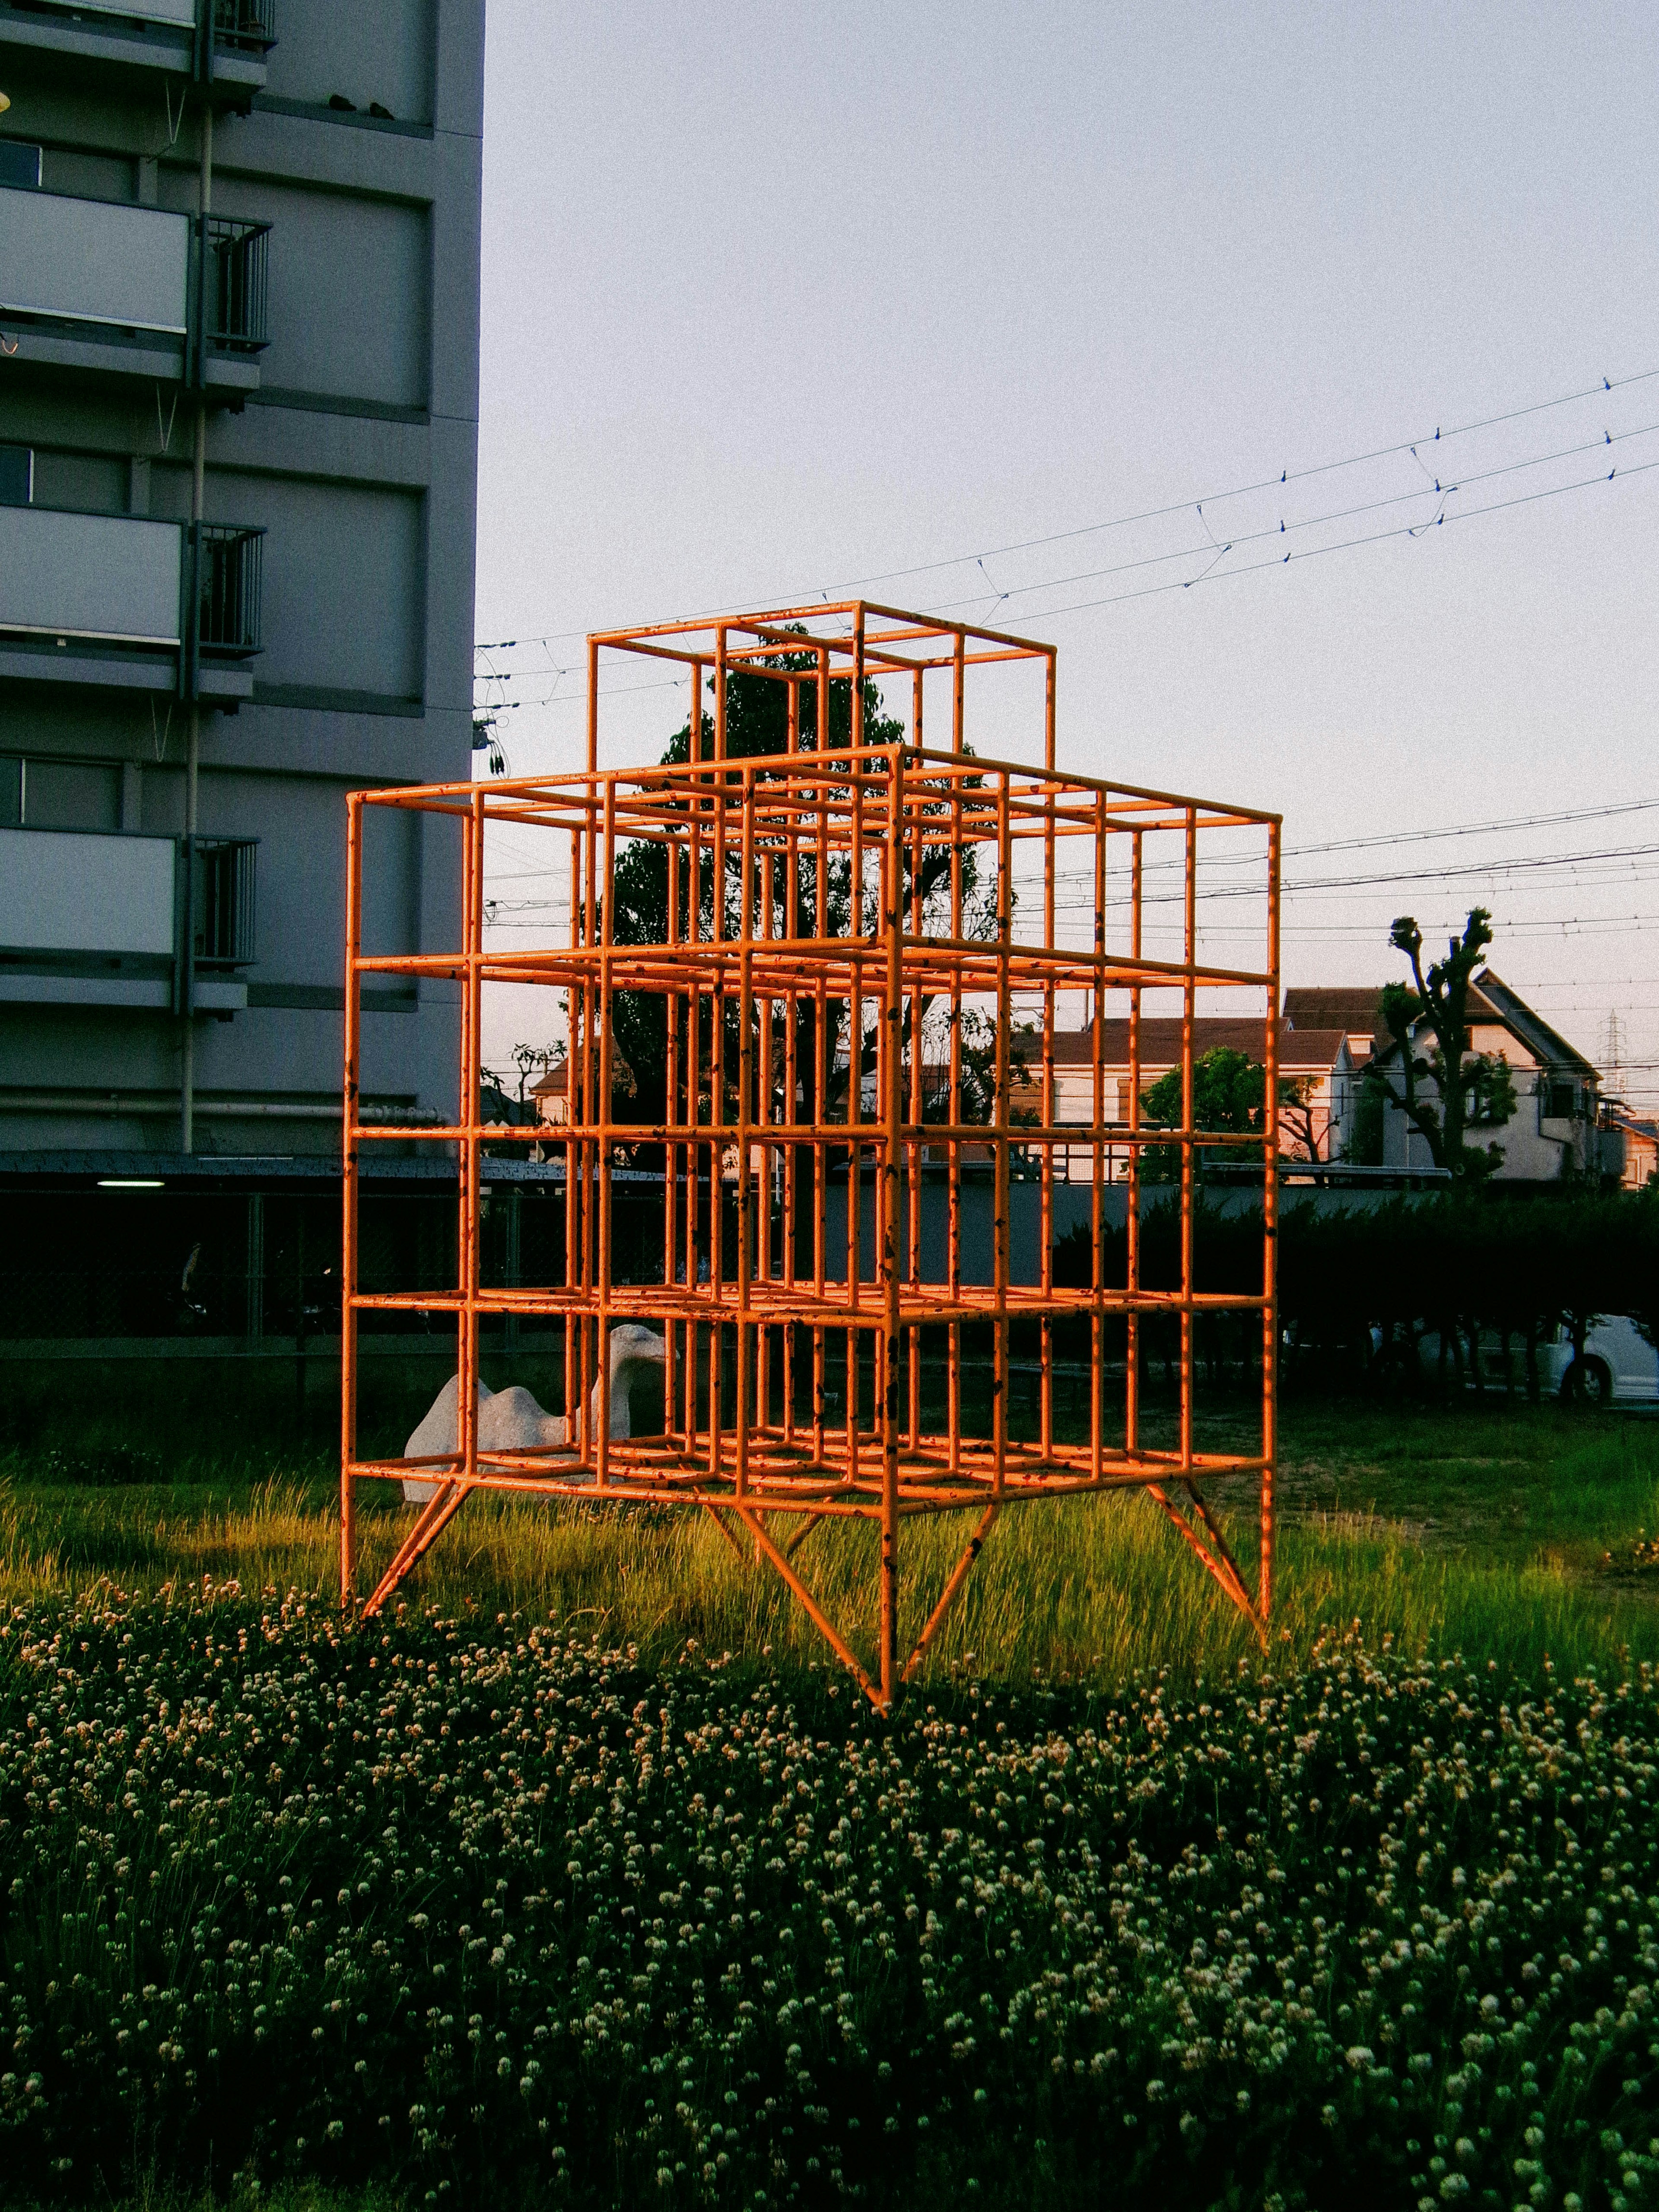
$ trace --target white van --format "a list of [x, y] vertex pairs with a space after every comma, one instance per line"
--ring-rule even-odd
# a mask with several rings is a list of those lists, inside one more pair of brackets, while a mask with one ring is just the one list
[[[1659, 1350], [1645, 1338], [1636, 1322], [1626, 1316], [1602, 1316], [1586, 1334], [1583, 1371], [1576, 1371], [1572, 1335], [1562, 1326], [1538, 1345], [1538, 1370], [1540, 1392], [1559, 1395], [1564, 1402], [1595, 1405], [1659, 1403]], [[1496, 1331], [1482, 1331], [1480, 1349], [1481, 1380], [1489, 1387], [1504, 1388], [1505, 1378], [1503, 1339]], [[1510, 1380], [1516, 1388], [1525, 1387], [1525, 1344], [1518, 1335], [1511, 1335], [1509, 1352]], [[1438, 1370], [1440, 1346], [1439, 1332], [1427, 1330], [1419, 1340], [1419, 1357], [1424, 1370]], [[1467, 1340], [1463, 1346], [1466, 1380], [1474, 1387]]]
[[1659, 1350], [1644, 1336], [1636, 1322], [1627, 1316], [1604, 1316], [1586, 1334], [1583, 1376], [1573, 1375], [1574, 1349], [1570, 1334], [1563, 1327], [1539, 1351], [1540, 1388], [1559, 1391], [1565, 1400], [1581, 1397], [1591, 1404], [1659, 1402]]

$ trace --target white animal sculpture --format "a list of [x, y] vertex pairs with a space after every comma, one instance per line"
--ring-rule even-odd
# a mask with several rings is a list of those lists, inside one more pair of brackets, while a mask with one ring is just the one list
[[[568, 1426], [565, 1417], [547, 1414], [527, 1389], [515, 1385], [495, 1394], [478, 1383], [478, 1448], [481, 1453], [566, 1448]], [[666, 1350], [662, 1337], [640, 1325], [627, 1322], [612, 1328], [609, 1342], [609, 1437], [626, 1439], [631, 1433], [629, 1390], [643, 1370], [663, 1365]], [[459, 1376], [450, 1377], [404, 1448], [405, 1457], [433, 1456], [458, 1450], [457, 1407]], [[439, 1489], [438, 1480], [405, 1480], [402, 1486], [406, 1503], [427, 1503]], [[598, 1434], [607, 1377], [596, 1377], [589, 1405], [590, 1434]]]

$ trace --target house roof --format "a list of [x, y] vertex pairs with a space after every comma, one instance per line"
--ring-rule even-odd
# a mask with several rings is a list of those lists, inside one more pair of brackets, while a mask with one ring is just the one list
[[[1488, 967], [1471, 981], [1466, 1000], [1466, 1018], [1471, 1024], [1480, 1024], [1504, 1029], [1526, 1048], [1537, 1066], [1559, 1075], [1570, 1075], [1594, 1085], [1600, 1082], [1599, 1073], [1590, 1062], [1528, 1006], [1520, 996]], [[1391, 1038], [1379, 1042], [1379, 1053], [1396, 1052]]]
[[1492, 1011], [1493, 1017], [1512, 1030], [1540, 1062], [1553, 1068], [1567, 1068], [1594, 1081], [1599, 1081], [1598, 1073], [1590, 1062], [1538, 1015], [1488, 967], [1475, 980], [1475, 988], [1471, 992], [1471, 1004], [1477, 994]]
[[561, 1059], [548, 1069], [531, 1090], [529, 1097], [564, 1096], [568, 1085], [568, 1060]]
[[[1346, 1033], [1339, 1027], [1295, 1029], [1281, 1021], [1278, 1037], [1280, 1073], [1328, 1072], [1346, 1046]], [[1261, 1019], [1200, 1016], [1193, 1022], [1194, 1058], [1220, 1048], [1238, 1051], [1260, 1062], [1264, 1049], [1264, 1024]], [[1180, 1063], [1183, 1024], [1176, 1017], [1144, 1017], [1140, 1022], [1139, 1057], [1142, 1070], [1167, 1068]], [[1054, 1042], [1056, 1067], [1094, 1066], [1092, 1024], [1078, 1030], [1058, 1032]], [[1129, 1061], [1129, 1024], [1127, 1018], [1111, 1018], [1101, 1022], [1102, 1066], [1127, 1068]], [[1024, 1051], [1029, 1078], [1041, 1067], [1041, 1048], [1039, 1044]]]
[[1285, 989], [1282, 1010], [1287, 1024], [1299, 1031], [1338, 1029], [1352, 1037], [1369, 1035], [1374, 1049], [1381, 1049], [1389, 1041], [1380, 1015], [1382, 985], [1352, 987], [1297, 987]]

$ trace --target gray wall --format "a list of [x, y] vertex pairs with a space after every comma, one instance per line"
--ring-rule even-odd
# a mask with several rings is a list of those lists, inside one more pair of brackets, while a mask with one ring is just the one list
[[[339, 1095], [345, 793], [356, 786], [464, 779], [470, 772], [483, 0], [276, 0], [277, 41], [251, 113], [216, 122], [213, 213], [269, 222], [269, 330], [257, 395], [209, 416], [205, 508], [210, 520], [264, 526], [263, 653], [252, 663], [252, 696], [235, 714], [204, 713], [201, 740], [201, 831], [259, 838], [257, 961], [245, 971], [248, 1009], [195, 1025], [199, 1092], [222, 1103], [327, 1103]], [[178, 1146], [179, 1025], [166, 1014], [27, 1003], [0, 1007], [0, 1151]], [[17, 758], [34, 763], [30, 820], [43, 825], [173, 831], [182, 828], [185, 711], [162, 694], [118, 684], [6, 681], [0, 698], [0, 807]], [[0, 363], [0, 438], [34, 447], [36, 504], [173, 520], [189, 514], [191, 398], [135, 378]], [[198, 204], [195, 112], [168, 144], [155, 73], [88, 70], [69, 56], [9, 46], [0, 23], [0, 58], [13, 104], [0, 131], [43, 143], [43, 189], [190, 212]], [[401, 814], [373, 824], [364, 926], [371, 950], [416, 949], [453, 942], [459, 908], [456, 842], [447, 824]], [[447, 1113], [453, 1105], [454, 989], [387, 984], [364, 1021], [365, 1091]], [[198, 1150], [282, 1153], [334, 1149], [338, 1129], [317, 1118], [237, 1121], [221, 1114], [198, 1123]], [[143, 1110], [101, 1112], [112, 1094]], [[336, 93], [356, 104], [356, 115], [327, 107]]]

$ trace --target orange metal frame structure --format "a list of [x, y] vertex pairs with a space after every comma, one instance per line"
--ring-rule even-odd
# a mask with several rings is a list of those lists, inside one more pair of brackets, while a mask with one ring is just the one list
[[[770, 1563], [878, 1709], [890, 1710], [930, 1645], [1000, 1513], [1047, 1498], [1138, 1486], [1162, 1510], [1223, 1591], [1265, 1638], [1273, 1589], [1275, 1114], [1252, 1135], [1194, 1127], [1194, 1023], [1198, 993], [1250, 994], [1260, 1006], [1267, 1099], [1277, 1097], [1279, 817], [1059, 772], [1054, 764], [1055, 651], [1033, 641], [861, 602], [598, 635], [590, 640], [586, 772], [506, 782], [356, 793], [348, 800], [342, 1494], [342, 1600], [355, 1591], [357, 1482], [418, 1476], [437, 1483], [366, 1603], [378, 1610], [476, 1489], [599, 1502], [650, 1500], [710, 1513], [740, 1555]], [[364, 1146], [410, 1135], [359, 1119], [360, 993], [388, 972], [459, 984], [459, 1120], [423, 1132], [459, 1157], [459, 1277], [452, 1291], [363, 1292], [358, 1283], [358, 1179]], [[459, 1380], [456, 1450], [435, 1458], [359, 1457], [356, 1441], [357, 1322], [367, 1310], [453, 1314]], [[362, 946], [364, 811], [378, 806], [453, 816], [461, 842], [461, 943], [453, 953], [366, 956]], [[550, 1130], [479, 1122], [481, 1006], [494, 983], [550, 986], [568, 1020], [568, 1121]], [[481, 1146], [550, 1147], [565, 1190], [563, 1279], [529, 1289], [480, 1283]], [[481, 1322], [518, 1315], [562, 1331], [567, 1447], [481, 1451], [477, 1424]], [[599, 766], [600, 664], [616, 652], [680, 670], [698, 743], [684, 763], [621, 771]], [[1235, 1295], [1198, 1289], [1194, 1245], [1200, 1149], [1264, 1160], [1261, 1287]], [[541, 835], [569, 915], [568, 944], [526, 951], [486, 945], [485, 840], [495, 824]], [[1260, 1449], [1200, 1449], [1194, 1334], [1206, 1313], [1233, 1311], [1260, 1325]], [[814, 1595], [796, 1553], [814, 1528], [879, 1524], [876, 1652], [866, 1666]], [[666, 1344], [663, 1434], [615, 1438], [588, 1395], [612, 1325], [628, 1320], [659, 1330]], [[621, 993], [656, 994], [665, 1029], [665, 1109], [649, 1126], [616, 1118], [612, 1005]], [[612, 1169], [620, 1146], [662, 1165], [662, 1279], [623, 1285], [612, 1278]], [[1247, 856], [1260, 919], [1260, 964], [1243, 968], [1200, 958], [1200, 860], [1219, 839], [1230, 886]], [[1022, 664], [1040, 680], [1039, 767], [981, 757], [967, 749], [967, 692], [1001, 668], [1001, 727], [1015, 726], [1006, 684]], [[972, 1530], [915, 1633], [900, 1633], [900, 1533], [915, 1516], [966, 1513]], [[1148, 998], [1182, 1012], [1180, 1126], [1152, 1126], [1139, 1099], [1138, 1027]], [[1090, 1282], [1055, 1283], [1055, 1152], [1093, 1146]], [[666, 924], [657, 944], [614, 941], [617, 861], [636, 840], [665, 848]], [[727, 757], [727, 686], [738, 673], [787, 686], [787, 751]], [[1095, 1038], [1091, 1120], [1060, 1120], [1054, 1046], [1059, 994], [1085, 994]], [[1152, 1149], [1179, 1214], [1179, 1283], [1142, 1283], [1143, 1164]], [[1220, 1478], [1246, 1479], [1259, 1506], [1254, 1591], [1204, 1493]], [[1146, 1330], [1178, 1342], [1179, 1403], [1171, 1422], [1142, 1403]], [[1127, 1111], [1103, 1095], [1099, 1024], [1115, 1007], [1129, 1018]], [[1056, 1340], [1083, 1348], [1088, 1414], [1071, 1437], [1056, 1407]], [[1104, 1153], [1128, 1152], [1124, 1279], [1112, 1282]], [[1011, 1413], [1012, 1352], [1034, 1352], [1036, 1407], [1024, 1437]], [[989, 1206], [989, 1267], [972, 1265], [968, 1215]], [[1012, 1194], [1018, 1185], [1036, 1251], [1017, 1249]], [[945, 742], [926, 743], [939, 709], [945, 693]]]

